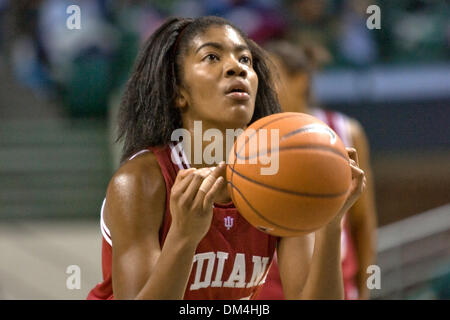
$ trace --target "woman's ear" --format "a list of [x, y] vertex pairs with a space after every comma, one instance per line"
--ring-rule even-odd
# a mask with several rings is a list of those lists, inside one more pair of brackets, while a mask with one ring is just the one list
[[186, 94], [185, 90], [183, 88], [179, 88], [178, 91], [177, 96], [175, 100], [176, 107], [183, 109], [187, 107], [187, 103]]

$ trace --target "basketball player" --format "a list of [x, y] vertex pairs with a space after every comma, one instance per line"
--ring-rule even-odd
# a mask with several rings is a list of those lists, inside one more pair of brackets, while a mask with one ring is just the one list
[[[265, 48], [269, 53], [271, 59], [274, 63], [278, 77], [275, 81], [281, 106], [283, 111], [308, 113], [327, 123], [341, 138], [347, 147], [354, 147], [358, 152], [361, 167], [371, 183], [371, 170], [369, 162], [369, 149], [367, 140], [363, 129], [357, 121], [341, 113], [313, 107], [314, 102], [311, 96], [311, 77], [313, 72], [321, 63], [312, 49], [301, 48], [285, 40], [278, 40], [266, 44]], [[375, 253], [376, 214], [375, 209], [373, 188], [370, 182], [360, 198], [344, 217], [341, 242], [342, 243], [341, 254], [345, 295], [345, 299], [367, 299], [369, 295], [366, 283], [367, 277], [367, 267], [374, 263]], [[283, 299], [283, 291], [276, 261], [274, 262], [270, 270], [264, 286], [259, 295], [259, 299]], [[324, 53], [322, 49], [318, 48], [317, 52]]]
[[196, 19], [170, 18], [146, 42], [139, 55], [125, 91], [119, 115], [119, 137], [124, 139], [122, 164], [109, 183], [101, 212], [103, 282], [91, 290], [87, 299], [252, 299], [260, 287], [277, 246], [279, 262], [285, 266], [281, 271], [284, 282], [291, 284], [285, 288], [285, 296], [294, 299], [343, 299], [343, 291], [339, 241], [341, 234], [341, 217], [357, 199], [364, 188], [364, 172], [359, 168], [356, 150], [348, 149], [352, 174], [352, 184], [346, 201], [334, 220], [313, 234], [304, 237], [278, 239], [254, 228], [241, 217], [232, 203], [224, 181], [225, 166], [223, 162], [210, 169], [205, 163], [190, 165], [180, 144], [171, 143], [171, 133], [178, 128], [184, 128], [193, 134], [193, 121], [202, 121], [203, 130], [217, 128], [224, 134], [226, 129], [244, 128], [259, 118], [281, 111], [263, 50], [229, 22], [217, 17], [204, 17]]

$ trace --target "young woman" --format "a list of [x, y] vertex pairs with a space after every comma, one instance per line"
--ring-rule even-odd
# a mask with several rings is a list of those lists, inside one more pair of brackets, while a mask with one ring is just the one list
[[[276, 85], [281, 106], [283, 111], [309, 113], [327, 123], [341, 138], [347, 147], [354, 147], [358, 150], [361, 167], [365, 172], [366, 177], [370, 178], [371, 172], [369, 157], [369, 147], [364, 130], [358, 121], [338, 112], [315, 107], [311, 91], [312, 76], [315, 70], [321, 63], [317, 49], [299, 47], [285, 40], [277, 40], [266, 44], [265, 48], [268, 52], [276, 68], [279, 80]], [[343, 274], [345, 299], [366, 299], [370, 296], [366, 285], [367, 275], [367, 267], [375, 262], [376, 215], [373, 186], [371, 181], [360, 198], [344, 217], [341, 241], [341, 255]], [[275, 261], [272, 265], [265, 283], [258, 297], [262, 299], [283, 299], [283, 292], [277, 266]]]
[[232, 203], [224, 181], [225, 163], [220, 163], [214, 168], [207, 168], [205, 161], [191, 166], [180, 144], [171, 143], [171, 135], [175, 129], [183, 128], [194, 134], [194, 121], [201, 121], [203, 130], [217, 129], [225, 136], [226, 129], [244, 128], [257, 119], [280, 111], [266, 59], [262, 50], [244, 34], [226, 20], [215, 17], [204, 17], [196, 19], [171, 18], [148, 39], [139, 56], [125, 92], [119, 115], [119, 137], [124, 139], [122, 164], [110, 181], [101, 211], [103, 281], [89, 293], [88, 299], [251, 299], [260, 287], [277, 247], [281, 274], [288, 285], [285, 289], [286, 297], [294, 299], [341, 299], [343, 295], [339, 240], [342, 214], [355, 202], [364, 187], [364, 172], [358, 168], [356, 151], [349, 149], [353, 180], [346, 202], [334, 220], [314, 234], [293, 238], [276, 238], [254, 228], [241, 217]]

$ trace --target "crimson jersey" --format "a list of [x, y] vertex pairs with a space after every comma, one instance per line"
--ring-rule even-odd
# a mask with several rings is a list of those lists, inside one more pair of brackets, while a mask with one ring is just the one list
[[[209, 231], [199, 244], [194, 255], [192, 269], [184, 296], [185, 299], [252, 299], [264, 281], [276, 247], [277, 238], [262, 232], [250, 225], [239, 213], [232, 202], [225, 204], [214, 204], [212, 224]], [[166, 185], [166, 207], [163, 222], [160, 229], [159, 237], [162, 248], [171, 223], [170, 205], [170, 192], [175, 180], [178, 171], [189, 167], [188, 162], [180, 144], [175, 145], [171, 144], [165, 147], [156, 147], [143, 150], [136, 154], [132, 158], [144, 152], [153, 152], [160, 166]], [[106, 198], [101, 209], [102, 261], [103, 281], [90, 291], [87, 299], [113, 299], [112, 276], [112, 243], [110, 233], [103, 220], [103, 210]]]
[[[341, 257], [344, 286], [345, 299], [353, 300], [358, 298], [358, 291], [355, 278], [358, 271], [358, 263], [352, 237], [350, 231], [347, 215], [344, 215], [343, 222], [343, 226], [341, 236]], [[353, 144], [350, 133], [349, 118], [342, 113], [317, 109], [313, 109], [311, 114], [324, 122], [335, 131], [342, 140], [345, 146], [349, 147]], [[257, 297], [258, 299], [273, 300], [282, 300], [284, 297], [276, 256], [268, 274], [265, 282]]]

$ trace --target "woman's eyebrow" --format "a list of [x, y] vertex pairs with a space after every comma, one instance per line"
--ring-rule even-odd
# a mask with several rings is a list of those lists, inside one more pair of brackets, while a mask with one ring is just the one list
[[196, 53], [202, 49], [203, 48], [209, 46], [213, 47], [219, 50], [223, 50], [223, 46], [219, 43], [215, 42], [207, 42], [203, 44], [197, 48]]
[[[224, 50], [224, 46], [221, 44], [217, 42], [207, 42], [203, 44], [196, 49], [196, 53], [200, 51], [203, 48], [209, 46], [213, 47], [219, 50]], [[243, 44], [234, 46], [234, 51], [238, 52], [247, 50], [250, 51], [250, 50], [247, 45], [241, 45]]]

